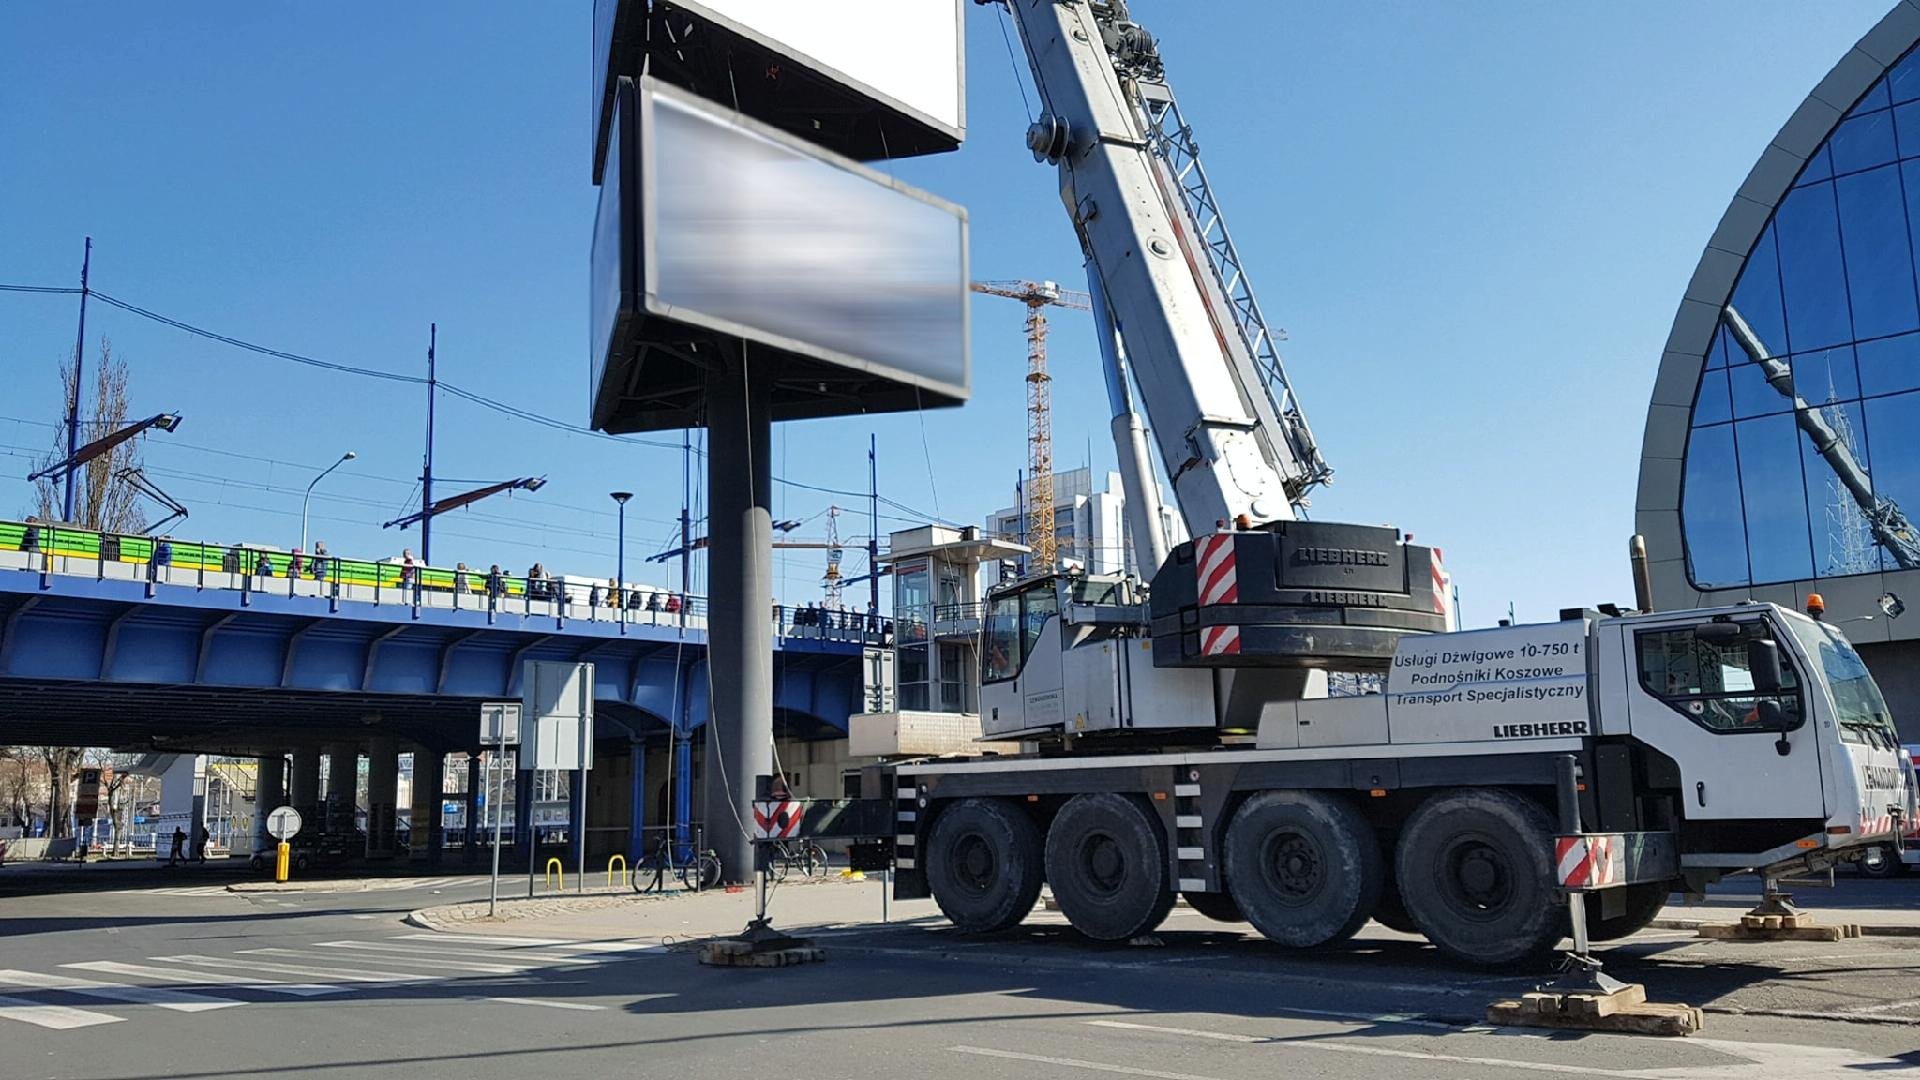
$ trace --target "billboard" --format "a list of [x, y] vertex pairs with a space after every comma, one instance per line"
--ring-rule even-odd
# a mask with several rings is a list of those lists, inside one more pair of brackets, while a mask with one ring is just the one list
[[696, 426], [708, 368], [750, 347], [773, 374], [772, 418], [780, 420], [960, 404], [969, 388], [967, 218], [963, 208], [656, 80], [622, 80], [618, 88], [608, 162], [594, 231], [591, 319], [593, 424], [606, 431], [625, 432]]
[[593, 90], [596, 138], [592, 172], [597, 184], [602, 179], [617, 79], [648, 74], [723, 103], [757, 120], [863, 161], [954, 150], [965, 136], [963, 0], [601, 0], [595, 0]]

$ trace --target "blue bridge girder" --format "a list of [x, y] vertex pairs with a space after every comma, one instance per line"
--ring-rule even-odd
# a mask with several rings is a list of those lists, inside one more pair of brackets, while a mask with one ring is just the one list
[[[435, 750], [471, 749], [477, 736], [479, 702], [519, 699], [521, 662], [532, 659], [594, 662], [599, 738], [647, 737], [676, 724], [683, 733], [697, 728], [709, 715], [705, 632], [661, 617], [621, 624], [608, 618], [568, 618], [552, 605], [522, 602], [519, 610], [461, 609], [406, 602], [372, 602], [0, 567], [0, 742], [158, 748], [241, 754], [363, 733], [399, 736]], [[863, 643], [858, 634], [824, 638], [793, 627], [776, 611], [776, 725], [802, 738], [841, 734], [862, 700]]]

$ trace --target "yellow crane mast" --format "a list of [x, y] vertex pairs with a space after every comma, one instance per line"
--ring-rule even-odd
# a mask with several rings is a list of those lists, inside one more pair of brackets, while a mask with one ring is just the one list
[[1029, 461], [1026, 491], [1028, 528], [1026, 542], [1033, 552], [1033, 567], [1041, 572], [1052, 570], [1056, 561], [1050, 387], [1046, 348], [1048, 325], [1044, 309], [1050, 306], [1092, 311], [1092, 300], [1088, 293], [1064, 289], [1052, 281], [997, 280], [972, 282], [972, 291], [1019, 300], [1027, 306]]

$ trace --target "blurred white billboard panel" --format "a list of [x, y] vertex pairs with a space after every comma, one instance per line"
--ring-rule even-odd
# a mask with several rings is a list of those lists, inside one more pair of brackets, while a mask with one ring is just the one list
[[954, 150], [965, 136], [963, 0], [596, 0], [594, 14], [595, 181], [602, 177], [614, 89], [619, 77], [651, 75], [841, 154], [865, 161]]
[[593, 244], [593, 424], [608, 431], [637, 431], [697, 425], [707, 369], [751, 349], [773, 371], [775, 420], [959, 404], [969, 394], [967, 224], [964, 209], [675, 88], [645, 79], [620, 81]]

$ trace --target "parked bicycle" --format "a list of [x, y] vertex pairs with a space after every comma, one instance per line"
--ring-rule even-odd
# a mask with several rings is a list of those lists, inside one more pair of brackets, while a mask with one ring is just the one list
[[635, 867], [631, 875], [632, 887], [637, 893], [646, 894], [666, 891], [666, 883], [669, 877], [677, 878], [685, 890], [700, 891], [718, 886], [721, 880], [722, 866], [715, 850], [696, 850], [668, 835]]
[[804, 878], [826, 877], [830, 870], [828, 855], [824, 848], [817, 843], [805, 840], [781, 841], [773, 842], [770, 863], [774, 881], [783, 881], [793, 870], [798, 870]]

